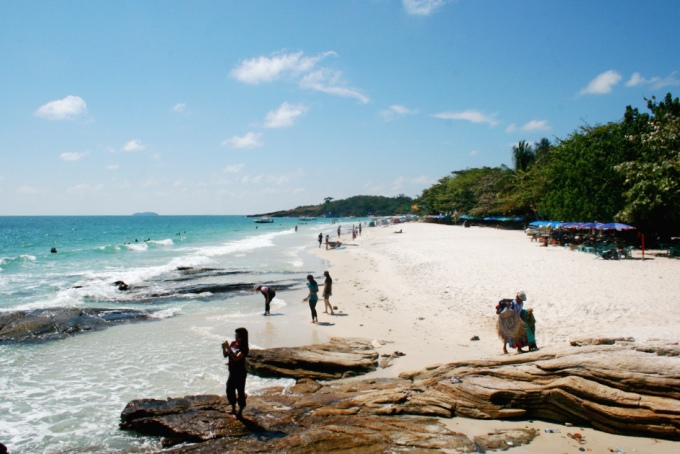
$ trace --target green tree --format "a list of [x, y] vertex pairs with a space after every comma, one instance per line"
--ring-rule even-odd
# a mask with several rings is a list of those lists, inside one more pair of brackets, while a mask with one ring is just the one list
[[668, 93], [663, 101], [657, 103], [654, 97], [648, 101], [648, 107], [654, 116], [648, 120], [648, 128], [644, 131], [627, 136], [629, 141], [639, 147], [642, 151], [635, 159], [619, 163], [614, 169], [625, 179], [624, 206], [616, 215], [616, 219], [635, 225], [645, 231], [655, 231], [670, 235], [680, 230], [680, 102]]
[[558, 142], [551, 153], [547, 172], [546, 191], [538, 206], [539, 211], [547, 217], [559, 220], [610, 221], [623, 205], [622, 191], [624, 178], [614, 170], [615, 166], [628, 160], [634, 153], [630, 141], [626, 139], [626, 127], [619, 123], [611, 123], [595, 127], [584, 126], [564, 140]]
[[533, 148], [526, 141], [522, 140], [517, 145], [512, 147], [512, 159], [515, 171], [525, 171], [532, 166], [536, 158]]

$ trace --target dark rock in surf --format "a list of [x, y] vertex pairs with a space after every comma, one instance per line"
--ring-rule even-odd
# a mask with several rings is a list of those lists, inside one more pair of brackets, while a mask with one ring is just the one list
[[86, 332], [104, 329], [117, 324], [151, 320], [152, 312], [128, 309], [78, 308], [52, 308], [27, 311], [17, 311], [0, 314], [0, 343], [25, 343], [55, 340]]

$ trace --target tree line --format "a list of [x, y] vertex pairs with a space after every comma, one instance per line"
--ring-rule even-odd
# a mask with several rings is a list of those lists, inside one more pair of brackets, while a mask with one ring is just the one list
[[335, 200], [331, 197], [326, 197], [323, 204], [315, 205], [300, 206], [290, 210], [279, 211], [263, 214], [263, 215], [275, 217], [343, 217], [354, 216], [358, 217], [375, 216], [388, 216], [398, 214], [406, 214], [410, 212], [414, 203], [413, 199], [402, 194], [395, 197], [373, 196], [360, 195], [347, 198], [348, 199]]
[[563, 139], [555, 138], [552, 142], [546, 138], [532, 144], [522, 141], [511, 148], [513, 169], [506, 166], [474, 168], [453, 171], [423, 192], [416, 200], [419, 214], [452, 214], [474, 216], [523, 216], [527, 219], [548, 219], [566, 221], [622, 222], [633, 225], [643, 232], [654, 232], [667, 236], [680, 233], [680, 101], [668, 93], [664, 99], [645, 99], [649, 112], [641, 112], [636, 108], [626, 107], [622, 120], [597, 126], [583, 125]]

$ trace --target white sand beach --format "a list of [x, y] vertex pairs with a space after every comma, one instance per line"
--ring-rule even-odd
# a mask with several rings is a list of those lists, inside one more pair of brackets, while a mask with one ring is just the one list
[[[396, 226], [364, 228], [362, 235], [352, 242], [350, 235], [342, 235], [347, 248], [339, 250], [313, 249], [314, 253], [328, 260], [334, 284], [331, 303], [339, 308], [339, 316], [319, 313], [320, 326], [308, 324], [319, 336], [363, 337], [381, 341], [380, 353], [402, 352], [406, 355], [395, 360], [393, 366], [376, 372], [380, 376], [396, 376], [403, 371], [421, 369], [433, 364], [502, 356], [502, 342], [497, 338], [495, 306], [501, 298], [512, 298], [519, 289], [525, 291], [528, 298], [524, 308], [534, 308], [538, 348], [566, 348], [570, 339], [582, 337], [613, 336], [632, 337], [639, 341], [658, 339], [680, 340], [680, 305], [675, 301], [680, 292], [680, 260], [665, 257], [658, 251], [647, 251], [644, 262], [637, 250], [629, 260], [605, 261], [594, 255], [553, 246], [543, 247], [532, 241], [522, 232], [476, 227], [469, 228], [419, 223], [407, 223]], [[627, 452], [680, 452], [680, 443], [616, 436], [590, 431], [589, 438], [602, 440], [587, 447], [596, 452], [609, 452], [605, 448], [621, 447]], [[519, 448], [514, 452], [579, 452], [563, 434], [547, 434], [527, 447]], [[455, 417], [449, 424], [451, 428], [461, 425], [487, 431], [505, 424], [527, 424], [492, 421], [457, 421]], [[564, 440], [557, 451], [546, 447], [557, 439]], [[540, 427], [558, 427], [541, 422]], [[316, 307], [323, 312], [323, 302]]]

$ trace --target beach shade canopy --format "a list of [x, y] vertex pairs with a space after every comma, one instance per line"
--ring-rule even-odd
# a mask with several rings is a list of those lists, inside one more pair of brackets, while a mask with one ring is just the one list
[[602, 224], [598, 227], [595, 227], [601, 230], [618, 230], [616, 231], [628, 230], [637, 229], [633, 226], [627, 225], [628, 224], [619, 223], [613, 222], [615, 223]]
[[600, 228], [604, 224], [597, 222], [588, 222], [586, 223], [582, 223], [579, 228], [587, 229]]

